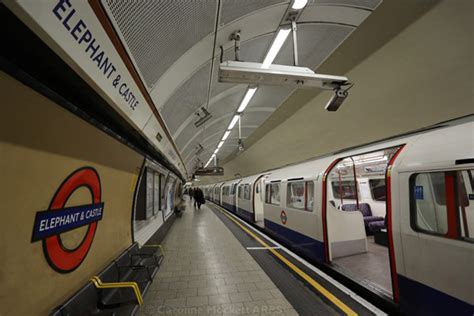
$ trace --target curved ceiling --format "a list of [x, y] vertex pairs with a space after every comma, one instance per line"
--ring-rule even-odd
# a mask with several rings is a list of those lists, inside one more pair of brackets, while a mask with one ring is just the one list
[[[247, 89], [247, 85], [226, 84], [217, 82], [217, 74], [220, 60], [234, 60], [233, 42], [228, 37], [235, 31], [241, 31], [240, 60], [252, 62], [262, 62], [279, 28], [288, 23], [285, 18], [292, 1], [271, 0], [136, 1], [118, 0], [101, 0], [109, 17], [166, 124], [180, 152], [189, 174], [202, 162], [206, 162], [218, 144]], [[298, 49], [299, 65], [316, 70], [332, 53], [370, 14], [383, 0], [310, 0], [298, 17]], [[243, 141], [259, 126], [294, 92], [288, 87], [260, 86], [248, 106], [241, 120], [241, 134]], [[237, 149], [238, 129], [234, 128], [218, 154], [218, 159], [224, 159]], [[293, 64], [293, 52], [292, 41], [288, 38], [273, 63], [289, 65]], [[200, 127], [194, 125], [198, 118], [195, 113], [202, 107], [206, 108], [213, 117]]]

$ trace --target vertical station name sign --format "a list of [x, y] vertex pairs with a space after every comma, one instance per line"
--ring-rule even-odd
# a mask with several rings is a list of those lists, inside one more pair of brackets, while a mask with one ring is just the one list
[[[160, 141], [156, 140], [156, 134], [164, 135], [166, 131], [155, 116], [139, 84], [130, 72], [127, 66], [128, 60], [120, 55], [111, 39], [104, 28], [103, 23], [107, 24], [113, 21], [103, 21], [96, 13], [91, 5], [92, 0], [50, 0], [46, 1], [34, 0], [0, 0], [53, 50], [61, 58], [96, 91], [123, 117], [137, 130], [141, 132], [147, 139], [184, 173], [183, 166], [180, 167], [177, 152], [173, 149], [173, 156], [166, 149], [171, 146], [172, 140], [166, 137]], [[102, 6], [101, 0], [93, 0], [98, 6]]]
[[[36, 213], [31, 240], [33, 242], [42, 241], [45, 257], [52, 268], [59, 272], [65, 273], [70, 272], [78, 268], [85, 258], [92, 244], [94, 238], [98, 223], [103, 218], [104, 204], [101, 200], [101, 186], [99, 176], [95, 169], [89, 167], [85, 167], [75, 171], [67, 177], [59, 187], [53, 197], [48, 210], [40, 211]], [[62, 243], [61, 234], [84, 226], [89, 226], [81, 242], [73, 249], [68, 248]], [[78, 189], [83, 187], [86, 188], [91, 192], [91, 203], [83, 205], [70, 207], [64, 207], [71, 195]]]
[[141, 102], [137, 99], [137, 93], [133, 92], [128, 83], [124, 81], [123, 75], [117, 71], [117, 68], [107, 54], [103, 45], [94, 35], [91, 29], [73, 6], [70, 0], [59, 0], [52, 8], [52, 18], [59, 22], [57, 27], [63, 27], [64, 29], [78, 46], [77, 48], [85, 54], [85, 58], [88, 58], [99, 71], [103, 75], [103, 79], [109, 82], [112, 87], [117, 90], [119, 94], [130, 108], [134, 112]]

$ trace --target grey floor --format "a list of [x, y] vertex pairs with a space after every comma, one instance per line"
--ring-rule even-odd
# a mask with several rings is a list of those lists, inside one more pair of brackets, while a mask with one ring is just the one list
[[216, 215], [204, 204], [200, 210], [195, 210], [188, 204], [186, 210], [181, 218], [177, 219], [164, 240], [165, 258], [160, 269], [144, 299], [145, 303], [139, 310], [139, 315], [260, 315], [298, 315], [294, 309], [266, 274]]
[[355, 279], [363, 281], [369, 281], [371, 286], [376, 287], [381, 291], [386, 293], [388, 295], [392, 295], [392, 291], [390, 271], [389, 261], [388, 248], [374, 243], [374, 236], [367, 236], [368, 252], [363, 254], [359, 254], [335, 259], [333, 263], [345, 270], [347, 274], [353, 275]]

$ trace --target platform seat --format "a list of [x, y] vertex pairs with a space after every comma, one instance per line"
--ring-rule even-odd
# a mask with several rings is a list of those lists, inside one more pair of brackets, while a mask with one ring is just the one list
[[[98, 288], [93, 282], [89, 282], [61, 305], [54, 309], [50, 315], [60, 316], [91, 315], [133, 315], [138, 309], [139, 305], [134, 290], [130, 287]], [[160, 247], [146, 246], [139, 248], [138, 244], [134, 243], [128, 248], [97, 275], [100, 281], [105, 285], [113, 283], [126, 283], [133, 282], [137, 285], [142, 296], [145, 294], [158, 270], [163, 258], [163, 255]]]
[[373, 216], [369, 203], [359, 203], [359, 209], [357, 208], [357, 204], [345, 204], [340, 208], [344, 211], [360, 211], [363, 216], [365, 229], [367, 235], [371, 235], [380, 230], [381, 229], [385, 228], [385, 224], [384, 217], [378, 216]]

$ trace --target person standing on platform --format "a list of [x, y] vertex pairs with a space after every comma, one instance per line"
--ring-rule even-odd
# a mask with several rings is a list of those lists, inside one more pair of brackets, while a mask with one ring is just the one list
[[190, 201], [192, 201], [194, 196], [194, 190], [191, 186], [189, 189], [189, 193]]
[[194, 204], [195, 208], [197, 204], [198, 209], [200, 209], [201, 205], [205, 203], [204, 195], [202, 190], [200, 188], [196, 188], [194, 192], [194, 197], [195, 201]]

